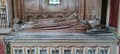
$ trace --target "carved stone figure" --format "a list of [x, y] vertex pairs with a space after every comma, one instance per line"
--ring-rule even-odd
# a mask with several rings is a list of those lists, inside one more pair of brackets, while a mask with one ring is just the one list
[[91, 26], [93, 28], [98, 27], [100, 24], [100, 20], [96, 18], [94, 18], [88, 21], [88, 22]]
[[91, 31], [98, 31], [100, 28], [100, 20], [96, 18], [94, 18], [88, 21], [88, 23], [89, 23], [91, 27]]
[[13, 29], [15, 31], [19, 31], [21, 27], [24, 23], [23, 21], [18, 18], [14, 18], [14, 22]]
[[77, 16], [74, 12], [73, 14], [68, 16], [69, 17], [63, 18], [56, 18], [42, 19], [34, 21], [30, 24], [29, 25], [27, 24], [29, 26], [25, 26], [22, 31], [31, 32], [82, 32], [87, 30], [88, 27], [89, 26], [83, 23], [80, 23], [78, 18], [77, 17]]

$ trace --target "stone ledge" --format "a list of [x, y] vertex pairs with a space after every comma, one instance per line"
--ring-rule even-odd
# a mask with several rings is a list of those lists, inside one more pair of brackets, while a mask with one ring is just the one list
[[11, 28], [0, 28], [0, 35], [5, 34], [9, 34], [11, 32]]

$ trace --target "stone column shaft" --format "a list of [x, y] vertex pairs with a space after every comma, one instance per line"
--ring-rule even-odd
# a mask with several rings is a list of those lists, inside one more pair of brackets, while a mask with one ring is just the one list
[[118, 18], [118, 29], [117, 27], [118, 32], [118, 36], [120, 36], [120, 4], [119, 2], [119, 7]]

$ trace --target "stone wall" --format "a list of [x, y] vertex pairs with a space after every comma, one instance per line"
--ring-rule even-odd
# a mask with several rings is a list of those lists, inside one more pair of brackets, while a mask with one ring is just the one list
[[[55, 15], [53, 14], [50, 16], [54, 16], [57, 14], [60, 15], [58, 14], [64, 15], [66, 13], [73, 13], [73, 12], [78, 14], [78, 17], [82, 19], [89, 20], [87, 19], [93, 18], [90, 16], [95, 15], [96, 15], [96, 18], [100, 18], [100, 14], [101, 8], [100, 10], [101, 4], [101, 0], [88, 0], [90, 1], [86, 0], [70, 0], [62, 1], [60, 5], [50, 5], [48, 4], [48, 0], [45, 1], [41, 0], [29, 0], [31, 1], [23, 0], [12, 0], [14, 1], [10, 0], [12, 1], [9, 0], [8, 4], [10, 4], [9, 6], [9, 10], [10, 14], [11, 12], [13, 13], [8, 15], [11, 17], [13, 18], [11, 19], [15, 18], [19, 18], [26, 21], [27, 19], [27, 17], [31, 16], [28, 14], [35, 15], [31, 17], [33, 17], [34, 20], [36, 16], [42, 16], [51, 15], [47, 13], [50, 13], [48, 12], [55, 13], [56, 13]], [[40, 14], [45, 13], [47, 14], [42, 15]]]

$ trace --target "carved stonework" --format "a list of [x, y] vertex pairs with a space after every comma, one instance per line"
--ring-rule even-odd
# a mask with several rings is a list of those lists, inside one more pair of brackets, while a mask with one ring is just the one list
[[37, 12], [39, 13], [26, 12], [25, 15], [26, 21], [28, 21], [32, 20], [33, 21], [34, 20], [43, 19], [56, 18], [65, 18], [69, 16], [75, 12]]
[[[85, 23], [80, 23], [78, 19], [77, 20], [77, 15], [74, 13], [68, 16], [69, 17], [61, 18], [54, 18], [55, 15], [51, 15], [47, 14], [49, 15], [45, 14], [47, 15], [47, 18], [42, 19], [38, 20], [36, 19], [35, 21], [31, 20], [33, 21], [29, 21], [31, 22], [27, 24], [22, 27], [21, 30], [23, 32], [67, 32], [65, 33], [70, 32], [70, 33], [75, 32], [83, 32], [87, 30], [88, 29], [88, 25], [84, 24]], [[30, 17], [29, 17], [30, 19], [32, 18]]]
[[[52, 15], [48, 17], [52, 18], [50, 17], [55, 18], [63, 18], [70, 15], [72, 13], [77, 13], [77, 14], [80, 19], [84, 19], [87, 20], [91, 18], [91, 14], [95, 13], [97, 18], [101, 18], [99, 17], [100, 15], [100, 8], [101, 10], [100, 5], [101, 5], [100, 0], [91, 0], [87, 1], [83, 0], [61, 0], [61, 3], [57, 5], [50, 5], [48, 1], [49, 0], [12, 0], [14, 1], [10, 2], [10, 4], [14, 4], [9, 7], [12, 8], [8, 10], [10, 11], [12, 11], [15, 12], [10, 15], [11, 18], [19, 18], [26, 21], [28, 20], [28, 18], [27, 20], [28, 16], [32, 15], [34, 21], [35, 20], [39, 18], [47, 18], [49, 14], [50, 15]], [[85, 3], [87, 4], [84, 4]], [[84, 8], [85, 7], [87, 8]]]

